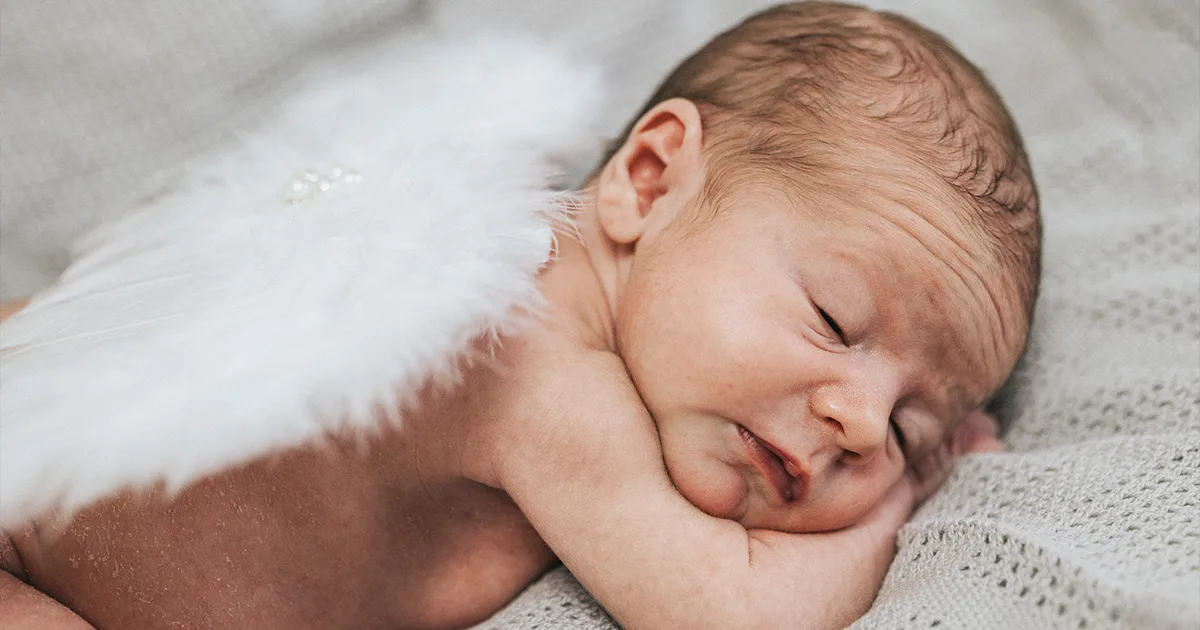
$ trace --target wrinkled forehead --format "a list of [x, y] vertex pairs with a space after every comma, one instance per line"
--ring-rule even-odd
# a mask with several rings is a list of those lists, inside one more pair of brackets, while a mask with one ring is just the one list
[[825, 201], [806, 205], [811, 220], [823, 227], [832, 264], [844, 265], [845, 273], [858, 276], [856, 284], [866, 288], [893, 347], [886, 349], [914, 362], [931, 378], [963, 382], [947, 385], [962, 389], [965, 397], [983, 398], [993, 392], [1007, 378], [1023, 348], [1027, 332], [1025, 314], [1010, 267], [1004, 264], [999, 242], [985, 228], [967, 199], [949, 186], [914, 178], [874, 178], [855, 187], [829, 186], [817, 194]]

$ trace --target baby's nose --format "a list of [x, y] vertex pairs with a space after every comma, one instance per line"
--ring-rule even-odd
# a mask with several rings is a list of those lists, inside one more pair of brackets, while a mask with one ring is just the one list
[[817, 420], [824, 423], [832, 432], [835, 445], [852, 456], [853, 461], [869, 461], [886, 446], [891, 405], [874, 400], [859, 389], [840, 385], [823, 388], [812, 396], [812, 412]]

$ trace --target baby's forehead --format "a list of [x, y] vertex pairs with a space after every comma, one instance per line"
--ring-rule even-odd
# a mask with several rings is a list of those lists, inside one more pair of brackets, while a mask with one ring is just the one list
[[973, 199], [918, 163], [875, 150], [863, 149], [841, 157], [828, 168], [810, 171], [802, 176], [782, 176], [781, 180], [758, 189], [769, 193], [760, 202], [786, 204], [813, 225], [846, 239], [858, 239], [879, 244], [916, 243], [945, 250], [948, 254], [964, 256], [971, 262], [984, 264], [998, 257], [1000, 246], [989, 229], [983, 211]]
[[[1029, 321], [1017, 287], [1019, 270], [1005, 263], [1004, 246], [979, 222], [968, 202], [947, 187], [920, 184], [913, 178], [890, 179], [879, 177], [852, 189], [828, 185], [801, 198], [806, 200], [791, 206], [797, 215], [796, 234], [803, 237], [802, 259], [824, 282], [830, 282], [842, 307], [875, 318], [874, 324], [892, 345], [893, 354], [908, 362], [922, 363], [932, 378], [945, 378], [950, 385], [984, 395], [1000, 385], [1007, 377], [1024, 346]], [[977, 375], [963, 385], [952, 375]]]

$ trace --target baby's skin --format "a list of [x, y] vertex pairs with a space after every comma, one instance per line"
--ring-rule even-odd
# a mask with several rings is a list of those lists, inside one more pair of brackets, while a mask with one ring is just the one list
[[561, 234], [556, 254], [539, 278], [549, 306], [518, 333], [485, 348], [454, 387], [429, 387], [401, 427], [384, 426], [371, 435], [335, 435], [325, 443], [274, 455], [196, 483], [176, 495], [129, 492], [94, 505], [67, 522], [37, 522], [15, 533], [0, 554], [0, 626], [76, 628], [448, 628], [468, 626], [494, 613], [559, 559], [626, 628], [828, 628], [844, 626], [869, 608], [892, 556], [897, 532], [916, 504], [939, 486], [959, 454], [1000, 449], [992, 419], [977, 411], [1007, 378], [1023, 348], [1028, 324], [1019, 300], [968, 254], [987, 245], [960, 220], [955, 198], [929, 173], [896, 165], [907, 189], [928, 191], [927, 204], [889, 202], [889, 182], [874, 182], [854, 200], [807, 191], [805, 204], [768, 186], [738, 190], [733, 204], [717, 214], [702, 203], [705, 168], [700, 113], [690, 101], [671, 98], [647, 112], [591, 184], [575, 232]]

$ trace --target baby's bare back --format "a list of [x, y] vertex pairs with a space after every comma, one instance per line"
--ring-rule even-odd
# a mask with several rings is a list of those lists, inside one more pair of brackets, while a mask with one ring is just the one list
[[421, 434], [437, 440], [436, 423], [464, 421], [465, 406], [452, 395], [406, 421], [406, 431], [387, 430], [365, 439], [334, 439], [325, 444], [280, 454], [199, 482], [170, 499], [162, 493], [122, 495], [89, 508], [63, 528], [42, 523], [12, 537], [31, 585], [63, 603], [99, 628], [374, 628], [461, 627], [481, 620], [500, 608], [554, 561], [552, 554], [506, 495], [489, 487], [462, 479], [439, 481], [422, 477], [417, 451], [423, 447]]

